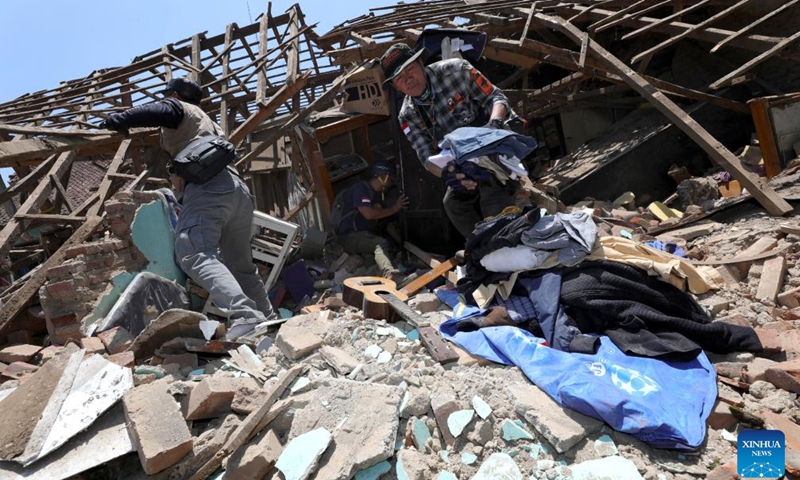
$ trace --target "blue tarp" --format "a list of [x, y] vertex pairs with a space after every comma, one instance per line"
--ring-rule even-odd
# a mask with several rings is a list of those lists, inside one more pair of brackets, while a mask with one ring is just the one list
[[520, 328], [508, 326], [483, 328], [473, 332], [457, 332], [454, 323], [464, 317], [481, 314], [483, 310], [458, 304], [456, 291], [438, 290], [439, 299], [454, 307], [454, 318], [441, 325], [440, 330], [443, 336], [471, 353], [501, 364], [518, 366], [530, 380], [563, 406], [604, 421], [616, 430], [629, 434], [653, 447], [686, 450], [691, 450], [700, 446], [706, 436], [706, 423], [717, 397], [715, 370], [704, 352], [689, 362], [667, 362], [653, 358], [626, 356], [605, 336], [600, 337], [601, 345], [597, 354], [591, 355], [563, 352], [541, 345], [543, 340]]

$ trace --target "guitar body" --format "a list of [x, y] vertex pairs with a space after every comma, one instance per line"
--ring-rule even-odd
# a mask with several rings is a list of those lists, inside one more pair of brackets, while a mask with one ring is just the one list
[[399, 315], [394, 311], [384, 299], [376, 293], [391, 293], [403, 302], [408, 301], [408, 296], [401, 292], [397, 291], [395, 282], [389, 279], [381, 277], [368, 277], [353, 277], [345, 280], [343, 286], [343, 301], [349, 305], [363, 310], [365, 318], [384, 319], [390, 322], [394, 322], [400, 319]]

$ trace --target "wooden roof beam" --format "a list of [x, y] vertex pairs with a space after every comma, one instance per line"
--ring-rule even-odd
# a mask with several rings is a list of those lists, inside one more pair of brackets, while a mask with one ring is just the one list
[[[667, 118], [700, 146], [713, 161], [724, 168], [772, 215], [784, 215], [793, 211], [792, 206], [755, 175], [744, 168], [738, 158], [708, 132], [689, 115], [645, 80], [642, 76], [635, 72], [596, 42], [590, 42], [589, 47], [593, 55], [664, 114]], [[584, 33], [563, 19], [536, 13], [536, 20], [543, 24], [557, 29], [569, 37], [573, 42], [580, 44]]]

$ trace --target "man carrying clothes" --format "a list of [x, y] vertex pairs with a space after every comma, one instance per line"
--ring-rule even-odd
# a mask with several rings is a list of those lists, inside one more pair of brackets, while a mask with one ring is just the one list
[[[227, 337], [231, 341], [252, 331], [257, 324], [276, 317], [262, 281], [252, 260], [250, 241], [252, 234], [253, 198], [241, 177], [229, 165], [203, 184], [189, 183], [174, 173], [169, 177], [183, 204], [176, 230], [175, 253], [181, 267], [188, 276], [207, 291], [215, 305], [229, 314], [230, 326]], [[202, 88], [196, 83], [183, 77], [169, 81], [164, 92], [165, 99], [110, 115], [102, 127], [123, 132], [134, 127], [161, 127], [161, 146], [173, 158], [193, 141], [206, 136], [223, 134], [222, 130], [199, 106], [202, 96]]]
[[391, 260], [389, 241], [379, 234], [384, 230], [399, 244], [403, 244], [395, 223], [386, 224], [386, 220], [407, 207], [409, 199], [403, 194], [392, 206], [387, 208], [385, 200], [385, 191], [391, 184], [391, 167], [385, 163], [376, 163], [371, 170], [371, 176], [369, 180], [357, 183], [350, 188], [343, 207], [341, 223], [336, 231], [346, 253], [372, 255], [384, 278], [399, 280], [400, 273]]
[[415, 52], [406, 44], [395, 44], [381, 57], [380, 64], [388, 82], [405, 96], [398, 118], [402, 130], [410, 142], [424, 166], [435, 175], [444, 179], [447, 189], [443, 202], [445, 210], [450, 220], [465, 238], [469, 236], [475, 224], [486, 217], [498, 215], [504, 208], [517, 204], [518, 181], [508, 181], [504, 186], [491, 175], [477, 176], [478, 171], [470, 165], [459, 165], [452, 161], [443, 170], [430, 162], [429, 158], [439, 152], [438, 143], [448, 134], [460, 127], [470, 126], [500, 129], [505, 127], [507, 121], [517, 117], [510, 108], [507, 97], [465, 59], [448, 59], [424, 66], [420, 58], [425, 49]]

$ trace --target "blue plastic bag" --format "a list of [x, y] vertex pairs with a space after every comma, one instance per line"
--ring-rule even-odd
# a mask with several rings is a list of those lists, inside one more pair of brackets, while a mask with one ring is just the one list
[[[706, 423], [715, 402], [717, 394], [715, 370], [704, 353], [689, 362], [667, 362], [653, 358], [626, 356], [605, 336], [600, 337], [601, 345], [597, 354], [590, 355], [562, 352], [540, 344], [543, 340], [518, 327], [490, 327], [471, 332], [456, 332], [454, 324], [460, 316], [443, 323], [440, 329], [443, 336], [471, 353], [499, 363], [518, 366], [530, 380], [563, 406], [604, 421], [616, 430], [629, 434], [653, 447], [683, 450], [693, 450], [701, 445], [706, 435]], [[444, 302], [452, 299], [440, 294]]]

